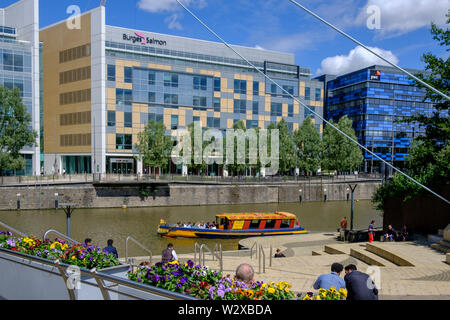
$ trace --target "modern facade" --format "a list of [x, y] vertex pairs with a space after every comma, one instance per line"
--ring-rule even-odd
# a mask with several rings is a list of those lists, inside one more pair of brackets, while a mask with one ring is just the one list
[[[39, 91], [40, 65], [39, 21], [38, 8], [39, 4], [38, 0], [22, 0], [11, 5], [5, 8], [0, 8], [0, 85], [10, 89], [16, 87], [20, 90], [23, 104], [26, 106], [32, 120], [32, 127], [39, 135], [40, 131], [40, 89]], [[38, 135], [36, 144], [30, 147], [25, 147], [21, 152], [26, 161], [26, 167], [22, 170], [15, 172], [4, 172], [1, 174], [14, 175], [36, 175], [40, 173], [40, 140]]]
[[[216, 128], [225, 131], [238, 121], [243, 120], [247, 128], [266, 128], [272, 122], [278, 122], [284, 118], [291, 130], [296, 130], [308, 114], [299, 104], [249, 66], [221, 43], [187, 38], [105, 25], [106, 8], [102, 6], [80, 15], [80, 29], [70, 29], [64, 21], [42, 29], [39, 34], [43, 45], [44, 156], [46, 174], [64, 170], [68, 173], [129, 173], [142, 172], [142, 164], [135, 160], [137, 136], [150, 120], [163, 122], [169, 134], [173, 134], [173, 130], [185, 128], [194, 121], [200, 121], [203, 127]], [[238, 46], [233, 47], [293, 95], [303, 100], [319, 114], [323, 115], [324, 82], [310, 79], [310, 70], [295, 65], [294, 55]], [[323, 132], [321, 119], [314, 119], [318, 131]]]
[[[359, 142], [378, 156], [396, 166], [402, 168], [407, 160], [408, 152], [412, 139], [417, 136], [424, 134], [425, 129], [417, 125], [395, 122], [406, 117], [418, 114], [431, 116], [434, 110], [433, 105], [429, 100], [425, 100], [426, 90], [415, 85], [415, 81], [411, 79], [405, 74], [392, 67], [376, 65], [337, 77], [319, 77], [322, 81], [327, 80], [327, 90], [325, 112], [325, 118], [336, 120], [346, 115], [351, 119]], [[369, 152], [364, 152], [364, 169], [366, 173], [379, 170], [381, 161], [374, 157]], [[407, 69], [413, 74], [424, 71]]]

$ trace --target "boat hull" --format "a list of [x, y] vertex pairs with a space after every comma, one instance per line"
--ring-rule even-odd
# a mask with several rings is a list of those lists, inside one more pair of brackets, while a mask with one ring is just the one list
[[282, 229], [269, 229], [237, 230], [220, 230], [208, 229], [188, 228], [164, 226], [159, 226], [158, 230], [158, 234], [165, 237], [170, 237], [175, 238], [179, 237], [188, 238], [219, 238], [223, 239], [244, 238], [262, 236], [290, 235], [297, 234], [305, 234], [309, 232], [301, 227], [296, 228]]

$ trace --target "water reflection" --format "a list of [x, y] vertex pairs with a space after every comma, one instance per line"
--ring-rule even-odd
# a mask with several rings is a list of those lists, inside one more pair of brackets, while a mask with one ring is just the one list
[[[140, 241], [152, 251], [154, 255], [159, 255], [169, 242], [173, 243], [177, 253], [184, 253], [193, 252], [195, 242], [205, 243], [211, 248], [220, 241], [224, 250], [237, 250], [239, 240], [235, 239], [224, 240], [206, 239], [161, 238], [156, 232], [159, 221], [162, 217], [169, 223], [183, 222], [214, 221], [216, 214], [226, 212], [263, 212], [284, 211], [291, 212], [297, 215], [301, 225], [311, 232], [335, 232], [341, 218], [345, 215], [350, 221], [350, 202], [342, 201], [321, 202], [285, 203], [236, 205], [191, 206], [181, 207], [163, 207], [116, 209], [76, 209], [72, 215], [71, 222], [71, 234], [73, 238], [83, 242], [86, 237], [92, 238], [94, 244], [105, 247], [108, 239], [113, 239], [121, 258], [125, 255], [125, 239], [130, 235]], [[66, 217], [62, 209], [58, 210], [24, 211], [14, 211], [0, 212], [0, 221], [8, 224], [23, 232], [40, 237], [49, 229], [54, 229], [66, 233]], [[354, 229], [362, 229], [367, 227], [371, 219], [375, 220], [378, 226], [382, 226], [382, 217], [379, 211], [375, 210], [369, 200], [355, 202], [355, 208]], [[129, 252], [131, 256], [145, 256], [146, 252], [130, 242]]]

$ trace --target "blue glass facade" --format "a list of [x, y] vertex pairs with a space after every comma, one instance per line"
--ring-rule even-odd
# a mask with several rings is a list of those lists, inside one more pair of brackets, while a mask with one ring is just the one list
[[[341, 76], [327, 83], [327, 98], [325, 112], [326, 120], [337, 120], [346, 115], [351, 119], [359, 142], [384, 160], [388, 161], [399, 167], [403, 167], [408, 155], [408, 149], [413, 138], [424, 133], [425, 129], [416, 125], [404, 123], [395, 123], [395, 121], [417, 114], [431, 116], [434, 110], [433, 105], [429, 100], [425, 100], [426, 90], [416, 86], [414, 81], [404, 74], [393, 68], [381, 66], [374, 66]], [[371, 170], [379, 166], [379, 161], [369, 153], [364, 152], [365, 170]], [[412, 73], [418, 73], [418, 70], [411, 70]]]

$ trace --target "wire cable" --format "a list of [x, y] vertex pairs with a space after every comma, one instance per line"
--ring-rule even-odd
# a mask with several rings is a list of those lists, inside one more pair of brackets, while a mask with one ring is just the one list
[[375, 154], [355, 140], [349, 136], [344, 132], [331, 123], [324, 119], [322, 116], [311, 109], [304, 103], [295, 97], [286, 90], [262, 71], [255, 66], [247, 59], [243, 56], [224, 40], [183, 4], [180, 0], [176, 0], [183, 8], [186, 11], [192, 16], [204, 27], [227, 47], [233, 51], [237, 55], [258, 72], [262, 75], [268, 80], [274, 84], [286, 94], [296, 101], [328, 125], [335, 129], [345, 137], [373, 156], [404, 176], [434, 195], [442, 200], [448, 204], [450, 204], [450, 201], [445, 198], [422, 184], [416, 180], [392, 165], [380, 157]]
[[322, 18], [294, 0], [288, 0], [292, 3], [305, 11], [314, 17], [327, 25], [339, 33], [343, 35], [349, 39], [365, 49], [377, 57], [399, 70], [406, 74], [426, 87], [431, 90], [445, 98], [445, 99], [450, 100], [450, 97], [436, 89], [422, 80], [412, 74], [406, 70], [395, 64], [385, 58], [360, 42], [335, 26]]

